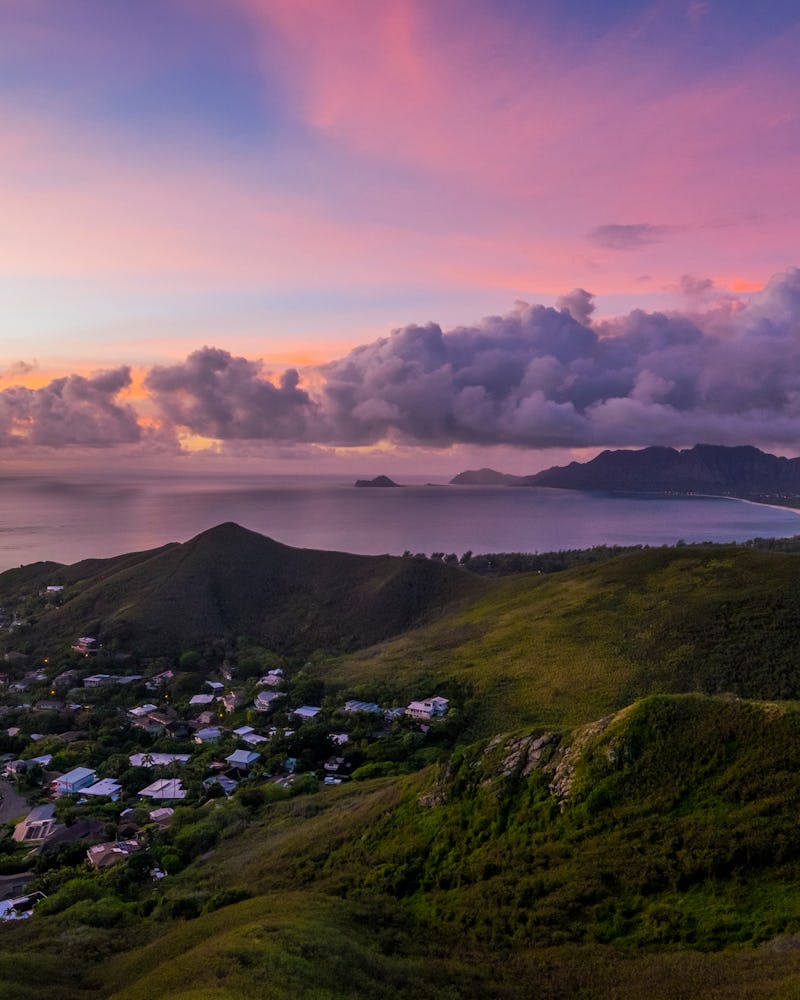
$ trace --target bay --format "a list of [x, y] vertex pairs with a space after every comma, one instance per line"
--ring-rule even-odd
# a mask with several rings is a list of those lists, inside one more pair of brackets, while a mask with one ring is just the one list
[[537, 552], [602, 545], [655, 545], [702, 541], [743, 541], [753, 537], [784, 537], [800, 533], [800, 519], [793, 511], [723, 498], [649, 495], [616, 496], [541, 488], [461, 487], [416, 482], [401, 489], [357, 489], [343, 477], [231, 476], [165, 475], [148, 473], [133, 475], [5, 476], [0, 483], [0, 570], [42, 560], [70, 563], [89, 557], [104, 557], [152, 548], [171, 541], [184, 541], [221, 522], [232, 521], [292, 546], [369, 554], [415, 552]]

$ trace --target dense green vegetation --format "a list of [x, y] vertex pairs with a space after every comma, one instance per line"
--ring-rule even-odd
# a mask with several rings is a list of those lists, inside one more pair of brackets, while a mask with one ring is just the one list
[[[800, 712], [796, 707], [696, 695], [647, 698], [609, 721], [553, 739], [534, 762], [530, 736], [505, 737], [461, 749], [448, 766], [408, 776], [298, 796], [209, 802], [199, 814], [187, 809], [149, 849], [154, 857], [177, 853], [188, 864], [154, 887], [140, 862], [134, 870], [67, 874], [29, 925], [3, 928], [7, 945], [80, 956], [88, 995], [126, 998], [227, 997], [258, 996], [267, 976], [271, 995], [348, 996], [572, 996], [644, 996], [645, 982], [655, 996], [792, 996], [800, 969], [792, 941], [800, 929], [798, 807], [800, 803]], [[555, 795], [550, 787], [565, 759], [573, 762], [570, 790]], [[730, 947], [724, 964], [712, 953]], [[770, 941], [760, 952], [740, 949]], [[66, 991], [71, 977], [58, 970]]]
[[[322, 717], [287, 737], [281, 723], [254, 771], [228, 798], [201, 785], [205, 768], [234, 744], [198, 751], [185, 773], [190, 794], [167, 828], [143, 822], [142, 850], [108, 870], [89, 869], [81, 842], [26, 860], [47, 896], [28, 921], [0, 925], [0, 999], [39, 996], [45, 988], [68, 1000], [282, 997], [681, 997], [793, 997], [800, 994], [800, 670], [800, 566], [794, 546], [688, 546], [625, 552], [559, 572], [520, 573], [480, 579], [442, 559], [368, 560], [261, 547], [248, 563], [236, 529], [228, 550], [224, 531], [198, 542], [89, 566], [25, 568], [0, 577], [1, 601], [30, 623], [5, 635], [6, 648], [30, 650], [27, 666], [62, 629], [74, 627], [83, 608], [106, 609], [96, 621], [115, 642], [91, 661], [95, 669], [175, 672], [162, 697], [180, 707], [209, 671], [229, 667], [249, 699], [258, 673], [281, 666], [289, 701], [322, 705]], [[25, 707], [26, 691], [8, 699], [19, 735], [0, 734], [0, 751], [28, 755], [51, 748], [62, 770], [81, 762], [101, 766], [133, 792], [152, 776], [128, 765], [127, 752], [142, 741], [120, 717], [136, 688], [85, 691], [72, 719], [82, 739], [60, 744], [58, 726]], [[427, 731], [409, 719], [381, 722], [340, 713], [345, 696], [395, 705], [437, 692], [451, 700], [451, 712]], [[176, 652], [142, 660], [113, 623], [126, 615], [127, 627], [170, 596]], [[319, 777], [331, 727], [347, 729], [350, 782], [323, 788]], [[121, 821], [119, 805], [101, 801], [87, 808], [68, 798], [58, 803], [59, 818], [77, 823], [89, 814], [113, 831]], [[24, 859], [6, 827], [0, 837], [0, 867], [17, 872]], [[81, 663], [78, 654], [62, 651], [43, 670], [41, 698], [56, 674]], [[64, 594], [48, 608], [37, 594], [56, 574], [64, 583]], [[288, 753], [297, 761], [293, 783], [272, 780]], [[176, 736], [152, 736], [153, 750], [185, 750]], [[185, 642], [200, 615], [215, 615], [215, 626]], [[126, 581], [140, 587], [126, 612], [120, 604]], [[20, 788], [38, 795], [36, 770], [20, 778]], [[192, 601], [207, 595], [185, 614], [173, 601]], [[357, 622], [372, 607], [380, 624]]]

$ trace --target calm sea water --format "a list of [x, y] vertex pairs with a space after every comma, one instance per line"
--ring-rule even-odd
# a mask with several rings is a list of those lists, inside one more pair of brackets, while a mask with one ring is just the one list
[[789, 511], [718, 498], [617, 497], [549, 489], [432, 486], [421, 483], [400, 489], [354, 489], [352, 482], [328, 477], [264, 477], [118, 476], [105, 479], [77, 476], [60, 478], [9, 476], [0, 481], [0, 570], [45, 559], [69, 563], [88, 557], [103, 557], [151, 548], [170, 541], [183, 541], [223, 521], [233, 521], [289, 545], [367, 554], [440, 551], [453, 552], [546, 551], [606, 544], [667, 544], [679, 541], [740, 541], [757, 536], [780, 537], [800, 533], [800, 516]]

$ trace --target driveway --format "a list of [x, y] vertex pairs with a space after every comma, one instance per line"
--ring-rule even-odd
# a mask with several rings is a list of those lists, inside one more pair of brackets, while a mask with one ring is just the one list
[[19, 818], [28, 812], [30, 808], [25, 798], [18, 794], [13, 785], [4, 780], [0, 780], [0, 794], [3, 798], [0, 802], [0, 825]]

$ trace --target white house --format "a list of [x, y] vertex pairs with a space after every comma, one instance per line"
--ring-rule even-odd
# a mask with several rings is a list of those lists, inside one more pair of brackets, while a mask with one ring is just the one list
[[294, 710], [292, 713], [296, 718], [303, 720], [311, 720], [321, 713], [321, 707], [304, 705]]
[[100, 796], [107, 796], [113, 801], [117, 800], [122, 787], [118, 782], [110, 778], [105, 778], [81, 790], [81, 795]]
[[96, 638], [92, 637], [80, 637], [72, 648], [74, 650], [87, 655], [96, 652], [98, 647]]
[[267, 738], [254, 732], [244, 734], [240, 738], [241, 740], [251, 746], [256, 746], [262, 743], [268, 742]]
[[254, 702], [254, 706], [257, 711], [266, 712], [272, 708], [275, 701], [285, 697], [284, 693], [265, 690], [257, 693]]
[[445, 715], [449, 708], [449, 703], [448, 699], [438, 696], [420, 701], [413, 701], [406, 707], [405, 714], [412, 718], [429, 720]]
[[201, 694], [203, 693], [194, 695], [190, 700], [189, 704], [194, 706], [199, 705], [209, 705], [215, 700], [215, 696], [212, 694]]
[[180, 779], [170, 778], [164, 778], [156, 780], [138, 793], [140, 798], [148, 798], [161, 801], [166, 800], [182, 799], [186, 797], [187, 792], [183, 787]]

